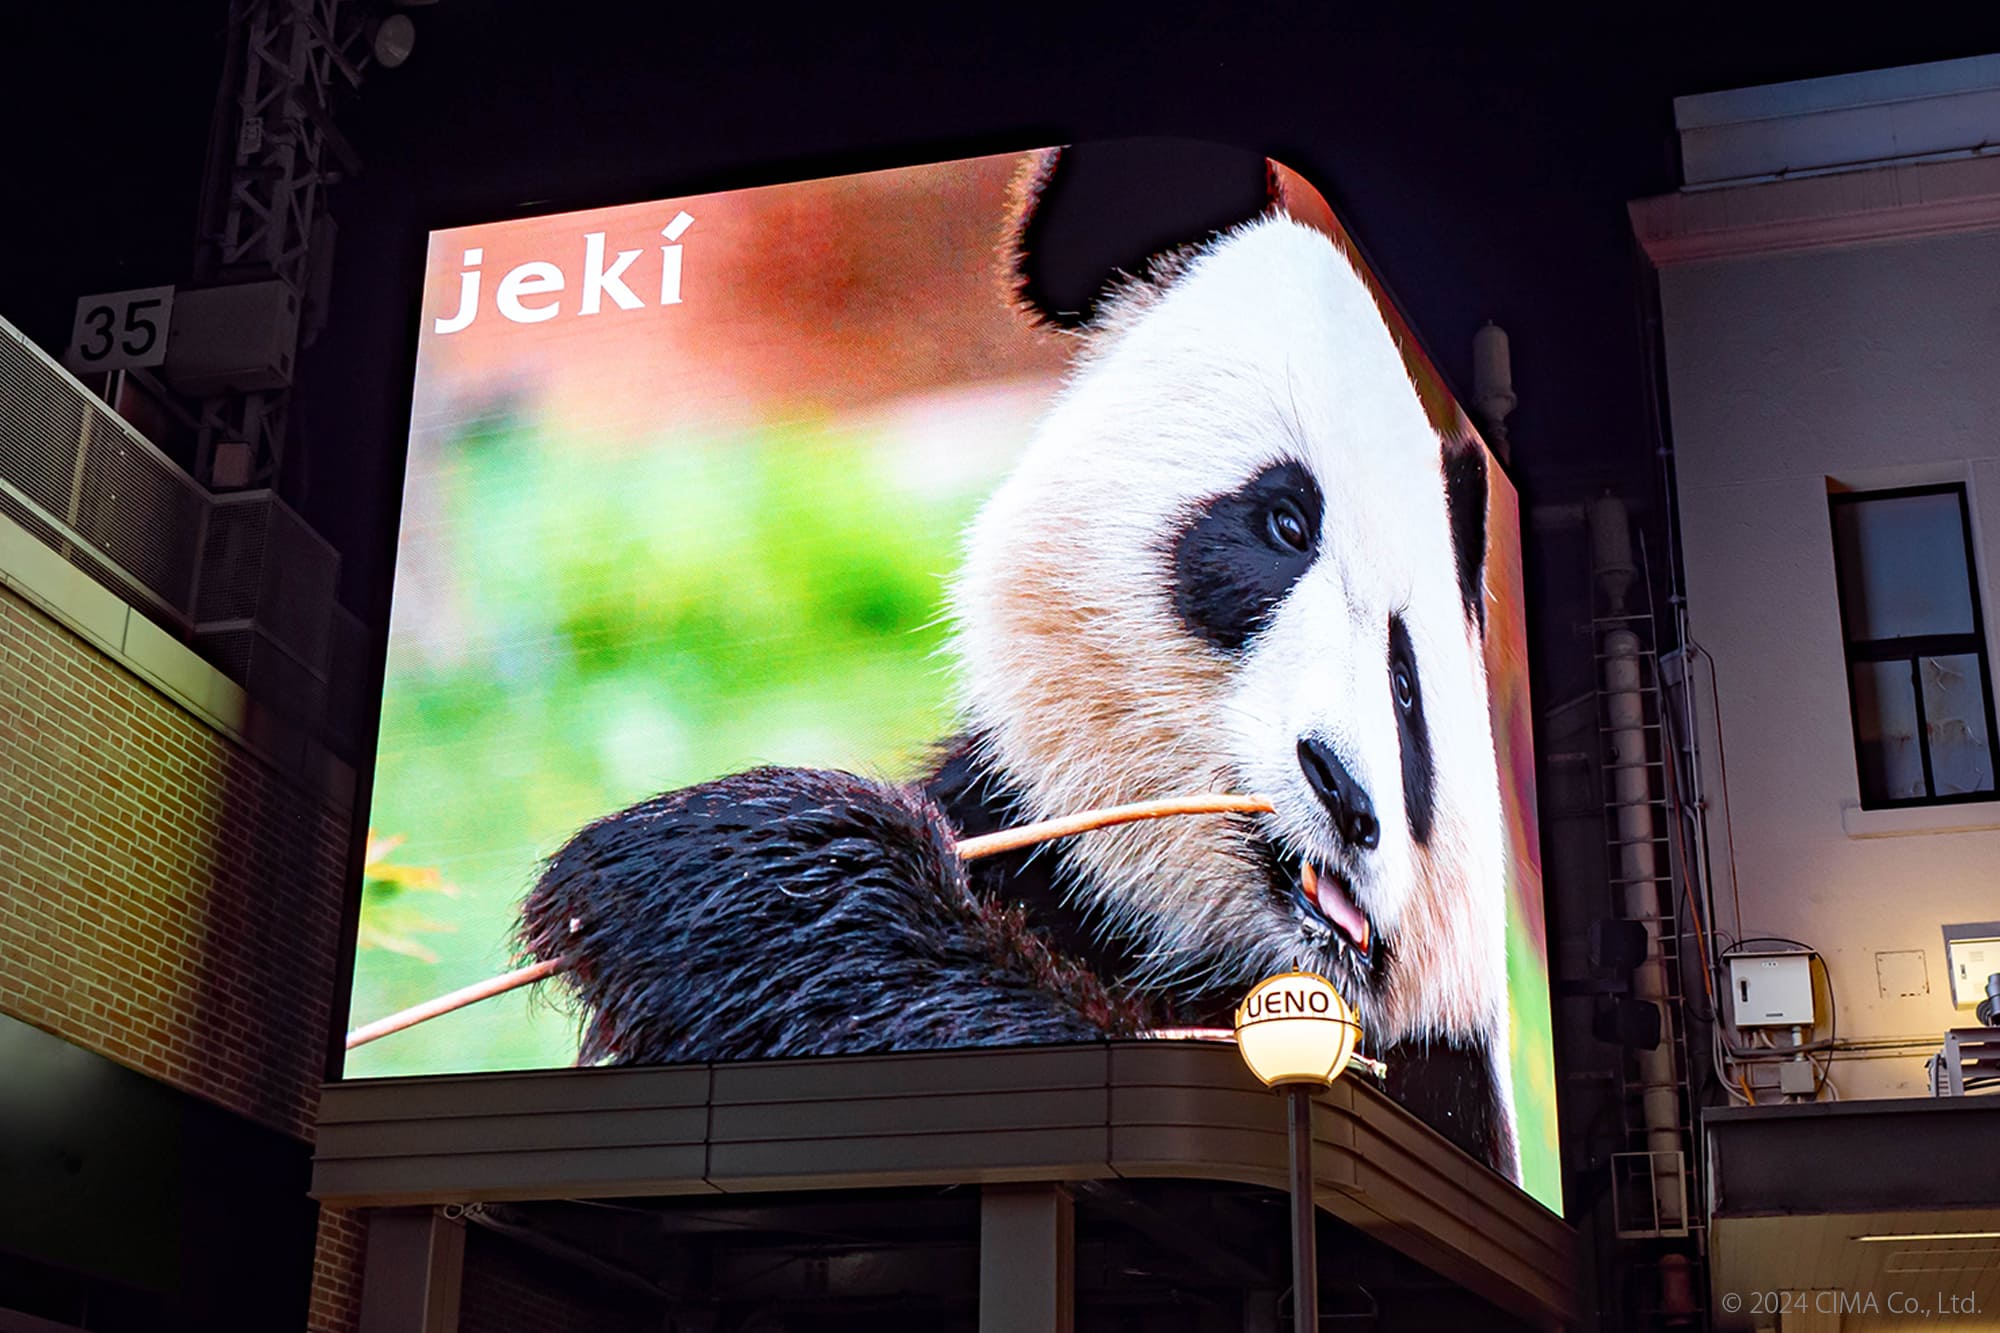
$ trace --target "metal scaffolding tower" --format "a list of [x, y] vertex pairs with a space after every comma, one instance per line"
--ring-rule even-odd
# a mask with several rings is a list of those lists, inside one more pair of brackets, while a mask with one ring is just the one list
[[[228, 59], [218, 101], [203, 202], [195, 282], [212, 287], [272, 280], [283, 286], [294, 321], [302, 314], [308, 329], [318, 297], [313, 275], [330, 260], [331, 224], [325, 213], [325, 189], [360, 166], [356, 154], [334, 126], [332, 110], [339, 96], [358, 86], [368, 59], [367, 26], [356, 5], [338, 0], [232, 0], [228, 22]], [[269, 486], [282, 463], [290, 388], [288, 375], [273, 387], [214, 392], [198, 403], [197, 479], [212, 487]]]

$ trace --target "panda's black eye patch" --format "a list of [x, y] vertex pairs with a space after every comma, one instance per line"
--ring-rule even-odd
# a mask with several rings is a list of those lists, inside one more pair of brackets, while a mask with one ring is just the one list
[[1323, 492], [1303, 465], [1288, 460], [1268, 466], [1233, 491], [1207, 499], [1192, 510], [1170, 543], [1175, 611], [1192, 634], [1226, 651], [1238, 652], [1267, 625], [1276, 608], [1317, 555], [1324, 512]]
[[1400, 747], [1405, 810], [1414, 842], [1427, 844], [1435, 813], [1435, 765], [1422, 704], [1422, 694], [1412, 640], [1402, 615], [1391, 616], [1389, 627], [1389, 669]]

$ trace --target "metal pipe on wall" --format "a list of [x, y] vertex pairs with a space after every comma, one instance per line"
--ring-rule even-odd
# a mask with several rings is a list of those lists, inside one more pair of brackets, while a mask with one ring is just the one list
[[[1605, 632], [1601, 645], [1611, 792], [1619, 847], [1618, 870], [1624, 916], [1644, 926], [1647, 953], [1633, 973], [1633, 998], [1656, 1007], [1670, 1032], [1669, 991], [1660, 925], [1672, 908], [1671, 888], [1660, 871], [1645, 708], [1644, 642], [1634, 630], [1620, 625]], [[1686, 1226], [1686, 1196], [1674, 1155], [1680, 1148], [1679, 1096], [1672, 1041], [1663, 1039], [1656, 1047], [1636, 1051], [1641, 1083], [1640, 1097], [1648, 1151], [1652, 1153], [1655, 1198], [1662, 1227]], [[1636, 575], [1628, 519], [1623, 501], [1607, 495], [1591, 503], [1588, 515], [1593, 565], [1600, 592], [1615, 614], [1623, 614]]]

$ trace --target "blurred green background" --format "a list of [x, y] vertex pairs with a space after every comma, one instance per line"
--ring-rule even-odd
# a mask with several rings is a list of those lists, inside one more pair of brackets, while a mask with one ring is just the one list
[[[372, 834], [352, 1011], [356, 1025], [507, 969], [516, 911], [542, 860], [584, 823], [657, 792], [766, 761], [839, 768], [906, 777], [953, 724], [941, 609], [964, 529], [1004, 463], [915, 468], [896, 444], [824, 422], [802, 421], [728, 437], [615, 450], [574, 448], [503, 412], [442, 443], [428, 464], [426, 505], [406, 518], [371, 819]], [[348, 1056], [349, 1077], [562, 1065], [575, 1061], [576, 1023], [547, 998], [519, 991], [363, 1047]]]

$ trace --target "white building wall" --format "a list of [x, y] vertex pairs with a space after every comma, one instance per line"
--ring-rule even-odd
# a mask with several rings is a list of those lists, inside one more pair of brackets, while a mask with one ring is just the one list
[[[1834, 1077], [1844, 1097], [1927, 1095], [1922, 1050], [1935, 1049], [1945, 1029], [1975, 1021], [1951, 1004], [1940, 926], [2000, 919], [2000, 802], [1892, 811], [1860, 812], [1827, 496], [1830, 482], [1856, 490], [1954, 480], [1968, 484], [1989, 653], [2000, 661], [2000, 227], [1882, 242], [1668, 264], [1659, 272], [1686, 586], [1693, 637], [1713, 656], [1720, 697], [1704, 701], [1706, 794], [1720, 926], [1739, 934], [1790, 936], [1821, 951], [1834, 987], [1840, 1038], [1903, 1042], [1902, 1050], [1841, 1057]], [[1910, 996], [1892, 981], [1902, 951], [1921, 952], [1928, 993]], [[1729, 849], [1733, 834], [1736, 895], [1730, 893]], [[1705, 663], [1695, 677], [1707, 694]]]

